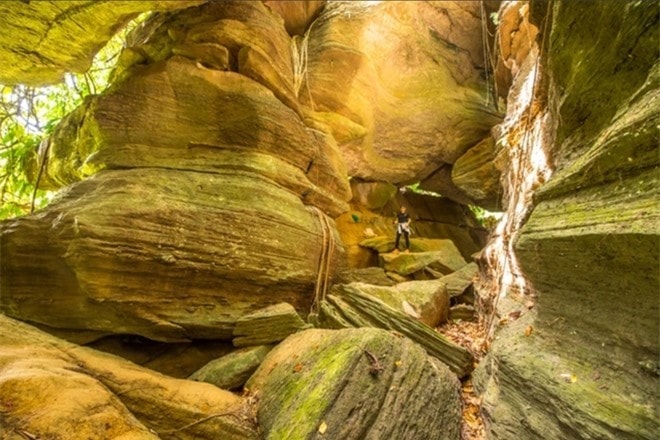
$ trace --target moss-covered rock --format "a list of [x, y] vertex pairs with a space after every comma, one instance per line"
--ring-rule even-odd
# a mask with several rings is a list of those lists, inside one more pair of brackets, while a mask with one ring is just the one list
[[318, 308], [309, 317], [310, 322], [314, 323], [317, 327], [335, 329], [363, 327], [371, 327], [392, 330], [406, 336], [420, 345], [432, 356], [443, 362], [460, 377], [464, 377], [472, 371], [473, 356], [465, 349], [449, 341], [437, 332], [405, 313], [389, 306], [384, 302], [370, 295], [363, 293], [354, 285], [340, 285], [334, 287], [330, 294], [318, 303]]
[[414, 438], [455, 439], [459, 437], [460, 412], [459, 383], [446, 367], [426, 354], [420, 347], [405, 338], [401, 338], [382, 330], [364, 328], [340, 330], [308, 330], [289, 337], [270, 353], [246, 386], [261, 396], [257, 415], [266, 439], [357, 439]]
[[[288, 302], [305, 314], [309, 309], [316, 280], [323, 233], [319, 213], [308, 210], [297, 196], [257, 174], [247, 173], [214, 174], [156, 169], [137, 169], [120, 171], [106, 171], [70, 187], [57, 202], [38, 214], [1, 223], [2, 271], [0, 306], [5, 314], [59, 328], [96, 330], [101, 332], [138, 334], [156, 340], [182, 341], [199, 338], [231, 339], [236, 320], [248, 313], [272, 304]], [[340, 267], [341, 247], [330, 222], [330, 235], [336, 244], [330, 268]], [[19, 258], [33, 253], [35, 258]]]
[[45, 85], [62, 81], [66, 72], [85, 72], [91, 65], [94, 55], [113, 36], [117, 30], [139, 14], [148, 11], [163, 11], [180, 9], [200, 4], [204, 1], [194, 0], [176, 1], [148, 0], [147, 1], [101, 2], [90, 1], [78, 2], [44, 1], [10, 1], [0, 2], [0, 52], [4, 65], [0, 75], [0, 83], [7, 84]]
[[300, 317], [293, 306], [287, 303], [280, 303], [250, 313], [240, 317], [236, 322], [233, 332], [233, 338], [232, 343], [237, 347], [268, 344], [278, 342], [284, 339], [288, 336], [308, 326]]
[[541, 65], [550, 91], [549, 104], [557, 125], [552, 151], [556, 171], [549, 181], [536, 192], [534, 208], [516, 240], [515, 249], [520, 268], [535, 295], [534, 312], [498, 331], [485, 370], [485, 379], [479, 381], [485, 391], [484, 407], [491, 436], [496, 439], [523, 438], [533, 439], [562, 438], [655, 439], [660, 428], [657, 416], [658, 387], [657, 360], [660, 355], [658, 285], [660, 223], [657, 140], [658, 114], [658, 5], [642, 1], [621, 3], [559, 2], [531, 2], [542, 16], [549, 7], [553, 17], [545, 17], [550, 32]]
[[213, 172], [241, 171], [247, 168], [261, 173], [293, 191], [334, 216], [346, 211], [350, 192], [345, 170], [332, 139], [319, 135], [305, 127], [294, 112], [280, 102], [269, 89], [239, 74], [206, 69], [186, 58], [176, 57], [145, 66], [101, 96], [96, 97], [65, 119], [65, 124], [53, 134], [46, 167], [47, 180], [63, 185], [73, 183], [104, 168], [156, 167]]
[[241, 388], [257, 369], [268, 353], [272, 350], [273, 346], [269, 345], [264, 345], [260, 346], [255, 346], [239, 349], [218, 359], [213, 360], [192, 374], [189, 379], [212, 384], [222, 389], [233, 390]]
[[[645, 439], [654, 439], [658, 429], [654, 400], [644, 397], [648, 393], [654, 393], [657, 377], [651, 378], [640, 368], [632, 373], [602, 361], [605, 357], [622, 359], [620, 349], [604, 339], [599, 350], [584, 343], [585, 333], [576, 329], [568, 319], [551, 321], [539, 318], [536, 312], [530, 312], [500, 328], [489, 354], [474, 373], [474, 382], [482, 397], [482, 410], [489, 423], [489, 433], [495, 439], [509, 439], [514, 431], [519, 438], [538, 439], [590, 438]], [[521, 310], [523, 304], [511, 305]]]
[[452, 298], [458, 297], [465, 293], [472, 284], [478, 273], [478, 267], [476, 263], [469, 263], [458, 270], [442, 277], [438, 280], [445, 284], [449, 295]]

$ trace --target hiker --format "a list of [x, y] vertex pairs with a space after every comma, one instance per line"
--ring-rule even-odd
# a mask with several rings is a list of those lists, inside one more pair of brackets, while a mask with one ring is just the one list
[[399, 251], [399, 242], [402, 234], [405, 239], [405, 247], [406, 245], [405, 253], [409, 253], [410, 244], [409, 240], [410, 230], [410, 225], [411, 219], [406, 210], [405, 206], [401, 206], [400, 211], [397, 215], [397, 219], [392, 223], [396, 225], [396, 233], [395, 248], [393, 252], [398, 253]]

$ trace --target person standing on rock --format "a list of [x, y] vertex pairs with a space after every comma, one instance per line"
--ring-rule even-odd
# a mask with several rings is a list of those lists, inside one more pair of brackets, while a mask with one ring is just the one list
[[396, 233], [395, 248], [393, 252], [398, 253], [399, 251], [399, 243], [402, 234], [404, 236], [406, 249], [405, 248], [405, 253], [409, 253], [410, 244], [409, 240], [411, 219], [406, 210], [405, 206], [401, 206], [400, 211], [397, 215], [397, 219], [393, 222], [396, 226]]

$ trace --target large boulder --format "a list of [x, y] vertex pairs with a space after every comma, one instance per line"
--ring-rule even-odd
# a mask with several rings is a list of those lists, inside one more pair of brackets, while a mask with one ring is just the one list
[[269, 89], [239, 74], [202, 68], [186, 58], [178, 56], [166, 61], [160, 61], [143, 68], [101, 96], [93, 98], [69, 116], [50, 139], [44, 173], [41, 184], [53, 188], [73, 183], [106, 168], [157, 167], [215, 173], [250, 171], [258, 173], [293, 191], [333, 215], [346, 211], [350, 192], [344, 168], [332, 139], [306, 128], [293, 112], [276, 98]]
[[400, 283], [394, 286], [380, 286], [363, 283], [352, 283], [351, 286], [368, 295], [373, 296], [393, 308], [408, 314], [418, 319], [433, 329], [448, 319], [450, 299], [445, 283], [434, 281], [415, 281]]
[[409, 275], [421, 270], [428, 266], [445, 274], [452, 273], [467, 264], [460, 254], [456, 253], [448, 255], [446, 251], [435, 251], [415, 253], [404, 253], [400, 254], [394, 253], [384, 254], [380, 255], [384, 263], [383, 267], [387, 271], [395, 272], [401, 275]]
[[[214, 2], [175, 13], [154, 15], [136, 30], [114, 74], [114, 83], [103, 95], [91, 97], [61, 123], [42, 151], [45, 162], [41, 186], [66, 187], [59, 200], [37, 215], [0, 224], [2, 239], [2, 294], [0, 309], [13, 316], [53, 328], [136, 334], [157, 340], [182, 341], [198, 338], [231, 338], [237, 318], [261, 308], [284, 301], [304, 312], [308, 310], [322, 255], [329, 278], [342, 263], [342, 249], [330, 217], [347, 211], [350, 194], [345, 166], [333, 138], [303, 125], [292, 91], [293, 75], [290, 40], [281, 18], [260, 2]], [[40, 257], [28, 260], [19, 257], [37, 251]], [[331, 254], [322, 247], [335, 242]], [[50, 308], [52, 298], [62, 299]]]
[[201, 368], [190, 375], [189, 379], [204, 382], [210, 383], [220, 388], [230, 390], [241, 388], [257, 369], [262, 362], [273, 347], [270, 345], [260, 345], [240, 349], [220, 358], [212, 360]]
[[340, 330], [308, 330], [288, 338], [270, 353], [246, 386], [260, 397], [257, 413], [259, 424], [267, 439], [357, 439], [411, 438], [458, 439], [460, 434], [460, 411], [459, 382], [446, 366], [429, 356], [418, 346], [406, 338], [401, 338], [383, 330], [365, 328]]
[[4, 438], [43, 438], [64, 439], [81, 438], [97, 440], [115, 439], [189, 439], [220, 438], [242, 440], [258, 438], [256, 427], [244, 417], [252, 414], [247, 400], [208, 384], [170, 378], [133, 364], [117, 357], [74, 345], [41, 332], [27, 325], [0, 315], [0, 408], [2, 415], [0, 434]]
[[[2, 223], [2, 272], [0, 305], [5, 314], [57, 328], [89, 329], [111, 333], [131, 333], [158, 340], [179, 341], [195, 338], [231, 338], [236, 320], [248, 313], [272, 304], [286, 302], [305, 313], [309, 310], [320, 257], [323, 228], [318, 216], [323, 214], [307, 209], [297, 196], [259, 175], [251, 173], [215, 174], [145, 168], [119, 171], [105, 171], [72, 186], [48, 209], [32, 216]], [[333, 258], [338, 258], [340, 249], [337, 245]]]
[[473, 355], [465, 349], [453, 343], [435, 331], [408, 314], [391, 307], [376, 297], [362, 292], [358, 283], [348, 285], [339, 285], [334, 287], [329, 294], [319, 301], [309, 318], [317, 327], [334, 329], [370, 327], [392, 330], [411, 339], [423, 347], [428, 354], [440, 360], [461, 378], [467, 376], [473, 369]]

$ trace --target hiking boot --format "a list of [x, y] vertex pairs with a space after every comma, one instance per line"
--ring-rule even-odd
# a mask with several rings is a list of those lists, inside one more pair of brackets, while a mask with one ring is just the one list
[[408, 250], [407, 248], [404, 252], [405, 254], [409, 254], [410, 252], [409, 248]]
[[399, 250], [397, 249], [395, 249], [391, 252], [394, 254], [399, 254]]

